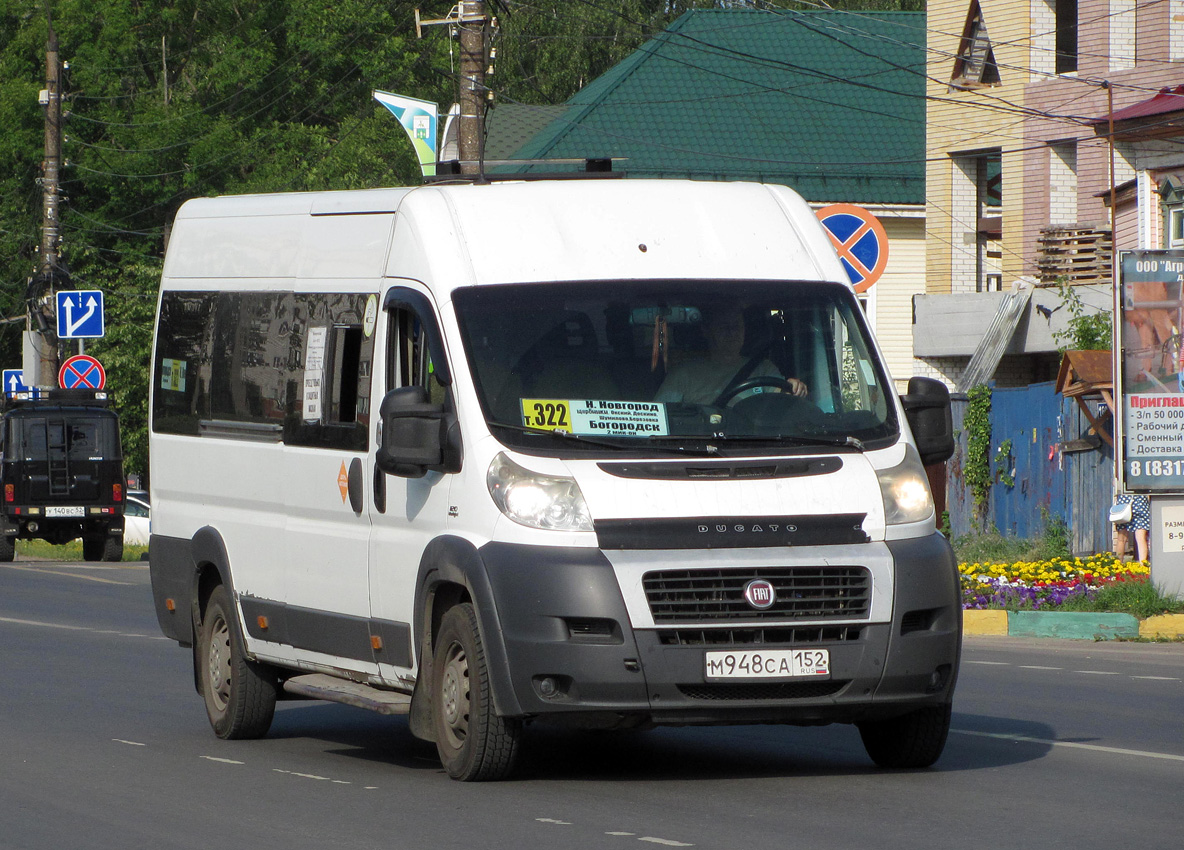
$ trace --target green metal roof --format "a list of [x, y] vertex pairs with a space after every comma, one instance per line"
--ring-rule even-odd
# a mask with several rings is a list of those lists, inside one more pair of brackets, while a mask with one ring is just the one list
[[[734, 9], [691, 11], [569, 100], [567, 112], [515, 152], [514, 158], [620, 157], [614, 168], [632, 177], [666, 177], [773, 182], [791, 186], [810, 201], [924, 204], [925, 86], [925, 15], [913, 12], [774, 11]], [[515, 170], [557, 170], [540, 164]]]

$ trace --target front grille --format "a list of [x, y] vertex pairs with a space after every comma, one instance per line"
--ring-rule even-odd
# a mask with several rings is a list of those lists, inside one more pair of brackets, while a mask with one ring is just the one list
[[772, 683], [680, 684], [676, 686], [684, 696], [694, 699], [720, 701], [808, 699], [826, 697], [838, 693], [847, 683], [846, 681], [826, 680], [820, 681]]
[[[869, 570], [859, 566], [803, 567], [712, 568], [708, 570], [668, 570], [646, 573], [643, 577], [644, 590], [655, 622], [715, 622], [731, 620], [756, 620], [866, 618], [870, 612], [871, 579]], [[775, 594], [775, 603], [767, 609], [753, 608], [744, 598], [744, 588], [753, 579], [764, 579], [772, 584]]]
[[662, 630], [657, 633], [660, 644], [672, 646], [719, 646], [792, 645], [831, 642], [835, 643], [857, 641], [861, 638], [861, 627], [843, 626], [826, 627], [784, 627], [733, 629], [727, 628]]

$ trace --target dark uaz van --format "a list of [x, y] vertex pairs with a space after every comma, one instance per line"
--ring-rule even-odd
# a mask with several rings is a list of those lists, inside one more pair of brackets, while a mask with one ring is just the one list
[[86, 561], [117, 561], [122, 560], [125, 494], [119, 420], [106, 393], [78, 390], [55, 390], [33, 399], [26, 393], [5, 397], [0, 408], [0, 485], [4, 490], [0, 506], [0, 562], [13, 560], [16, 539], [42, 539], [57, 545], [81, 537]]

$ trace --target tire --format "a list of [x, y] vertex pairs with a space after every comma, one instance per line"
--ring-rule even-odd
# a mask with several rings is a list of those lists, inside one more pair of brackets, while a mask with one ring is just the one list
[[15, 556], [15, 539], [4, 535], [0, 535], [0, 562], [10, 562], [14, 560]]
[[204, 611], [201, 629], [201, 641], [198, 647], [199, 683], [209, 720], [216, 735], [223, 739], [250, 739], [265, 736], [273, 719], [277, 695], [277, 682], [264, 667], [248, 660], [245, 656], [234, 616], [234, 608], [224, 586], [218, 585], [211, 594]]
[[105, 538], [99, 537], [82, 537], [83, 558], [87, 561], [98, 561], [102, 559], [104, 548]]
[[432, 697], [432, 718], [439, 757], [449, 777], [462, 781], [491, 781], [506, 778], [512, 771], [518, 752], [522, 729], [521, 720], [499, 717], [494, 710], [487, 666], [472, 604], [465, 603], [453, 607], [444, 615], [436, 641], [433, 666]]
[[909, 769], [929, 767], [939, 758], [944, 748], [951, 722], [952, 706], [948, 704], [928, 707], [891, 719], [857, 724], [867, 753], [878, 766], [886, 768]]
[[103, 542], [101, 556], [101, 560], [105, 562], [118, 562], [122, 561], [123, 553], [123, 541], [121, 537], [107, 536]]

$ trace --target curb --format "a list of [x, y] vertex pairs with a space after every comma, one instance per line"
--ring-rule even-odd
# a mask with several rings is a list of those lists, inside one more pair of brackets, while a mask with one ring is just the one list
[[1107, 640], [1123, 638], [1184, 638], [1184, 615], [1178, 614], [1159, 615], [1140, 621], [1132, 615], [1078, 612], [1058, 612], [983, 610], [963, 610], [963, 634], [1023, 637], [1047, 637], [1083, 640]]

